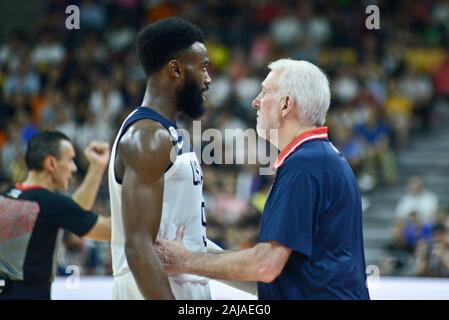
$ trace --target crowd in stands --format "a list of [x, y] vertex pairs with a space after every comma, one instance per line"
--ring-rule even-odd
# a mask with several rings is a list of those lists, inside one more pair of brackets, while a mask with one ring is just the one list
[[430, 277], [449, 277], [449, 245], [448, 241], [449, 231], [449, 218], [447, 212], [440, 206], [438, 196], [425, 188], [423, 177], [417, 176], [412, 176], [407, 183], [407, 191], [399, 200], [396, 207], [394, 223], [391, 231], [392, 235], [390, 243], [386, 247], [387, 254], [382, 263], [382, 273], [389, 275], [414, 275]]

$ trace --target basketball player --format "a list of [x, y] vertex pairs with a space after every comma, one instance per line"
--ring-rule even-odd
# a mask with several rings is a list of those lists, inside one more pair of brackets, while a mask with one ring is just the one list
[[204, 205], [202, 193], [203, 178], [199, 163], [190, 145], [177, 129], [176, 118], [181, 112], [194, 119], [203, 114], [204, 93], [208, 88], [211, 81], [207, 70], [208, 56], [202, 31], [191, 23], [179, 18], [169, 18], [149, 25], [138, 33], [136, 43], [138, 57], [147, 77], [147, 85], [142, 104], [127, 117], [120, 129], [112, 149], [109, 168], [109, 188], [111, 201], [113, 274], [114, 278], [113, 299], [210, 299], [210, 291], [207, 278], [184, 274], [168, 279], [154, 249], [155, 238], [175, 239], [177, 226], [185, 224], [185, 244], [191, 251], [206, 252]]

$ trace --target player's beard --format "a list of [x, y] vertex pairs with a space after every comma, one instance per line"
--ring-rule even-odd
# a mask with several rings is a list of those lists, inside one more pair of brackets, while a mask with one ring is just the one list
[[181, 89], [178, 94], [178, 99], [177, 103], [179, 108], [187, 115], [192, 119], [196, 119], [202, 116], [205, 110], [204, 105], [204, 100], [202, 94], [204, 91], [187, 73], [184, 85]]

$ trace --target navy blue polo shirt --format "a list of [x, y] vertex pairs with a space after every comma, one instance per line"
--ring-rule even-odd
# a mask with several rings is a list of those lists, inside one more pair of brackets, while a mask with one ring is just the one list
[[355, 177], [347, 161], [328, 140], [327, 127], [321, 127], [304, 132], [292, 141], [279, 155], [275, 162], [276, 177], [265, 205], [261, 222], [259, 242], [275, 241], [291, 249], [291, 254], [279, 276], [271, 283], [258, 283], [258, 295], [260, 299], [369, 299], [369, 293], [366, 284], [366, 273], [362, 229], [362, 216], [361, 197]]

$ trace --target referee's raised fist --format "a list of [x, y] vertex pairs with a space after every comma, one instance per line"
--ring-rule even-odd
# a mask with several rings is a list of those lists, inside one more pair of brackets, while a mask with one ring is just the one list
[[107, 166], [110, 154], [110, 148], [108, 143], [96, 141], [92, 141], [89, 145], [84, 151], [84, 154], [89, 162], [90, 165], [95, 165], [101, 167], [103, 170]]

